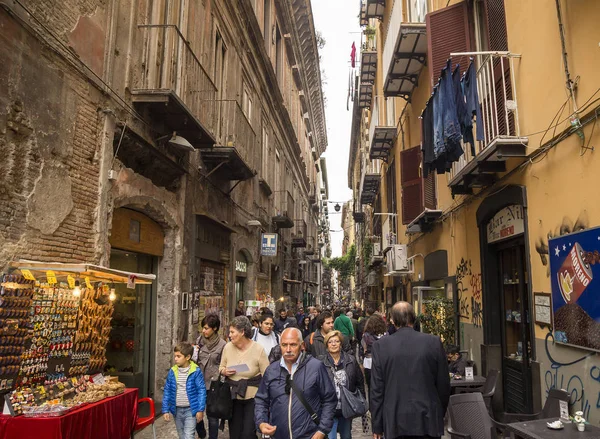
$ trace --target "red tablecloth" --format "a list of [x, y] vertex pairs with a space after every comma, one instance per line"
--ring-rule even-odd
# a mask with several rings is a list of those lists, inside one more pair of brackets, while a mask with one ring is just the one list
[[126, 389], [123, 394], [94, 403], [72, 411], [63, 416], [54, 418], [25, 418], [24, 416], [12, 417], [0, 414], [0, 439], [129, 439], [136, 421], [138, 389]]

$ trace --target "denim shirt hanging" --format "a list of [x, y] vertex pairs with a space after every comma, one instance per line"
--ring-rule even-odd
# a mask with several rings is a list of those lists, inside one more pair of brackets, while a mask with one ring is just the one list
[[455, 98], [451, 72], [451, 60], [449, 60], [442, 71], [438, 89], [434, 97], [434, 140], [435, 144], [434, 148], [438, 173], [443, 173], [451, 167], [451, 162], [457, 160], [462, 154], [462, 147], [460, 146], [461, 136], [460, 124], [457, 115]]
[[476, 116], [476, 141], [484, 141], [483, 124], [477, 86], [477, 77], [474, 63], [471, 61], [463, 79], [463, 86], [468, 116], [470, 123], [470, 127], [465, 134], [464, 132], [465, 141], [471, 143], [473, 150], [475, 141], [473, 140], [472, 125], [472, 117]]

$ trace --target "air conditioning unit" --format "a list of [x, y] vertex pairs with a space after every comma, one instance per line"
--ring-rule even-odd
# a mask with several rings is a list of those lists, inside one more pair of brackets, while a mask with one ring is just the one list
[[391, 248], [387, 255], [387, 268], [388, 274], [397, 274], [408, 273], [409, 269], [409, 263], [407, 255], [407, 249], [406, 245], [402, 244], [394, 244]]

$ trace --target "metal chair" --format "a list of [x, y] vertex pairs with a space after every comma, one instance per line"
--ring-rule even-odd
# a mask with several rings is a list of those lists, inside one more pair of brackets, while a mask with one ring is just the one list
[[570, 401], [570, 395], [566, 390], [550, 389], [546, 400], [541, 412], [532, 414], [512, 413], [503, 413], [498, 417], [502, 419], [502, 422], [507, 423], [521, 422], [541, 419], [560, 418], [560, 402], [563, 401], [569, 403]]
[[490, 417], [485, 403], [481, 393], [469, 393], [465, 394], [451, 395], [448, 409], [450, 417], [450, 425], [447, 429], [449, 434], [452, 439], [493, 439], [497, 438], [496, 429], [505, 430], [506, 426], [497, 422]]
[[[133, 430], [135, 432], [141, 430], [150, 425], [152, 425], [153, 435], [154, 439], [156, 439], [156, 432], [154, 423], [155, 419], [155, 406], [153, 398], [142, 398], [137, 401], [138, 405], [144, 403], [149, 403], [150, 412], [149, 416], [145, 417], [139, 417], [136, 419], [136, 423]], [[132, 437], [133, 439], [133, 432]]]

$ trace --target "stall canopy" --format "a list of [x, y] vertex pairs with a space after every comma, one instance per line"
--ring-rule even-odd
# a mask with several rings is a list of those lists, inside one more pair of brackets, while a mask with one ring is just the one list
[[133, 276], [136, 284], [151, 284], [157, 277], [153, 274], [143, 274], [117, 270], [97, 265], [83, 263], [81, 264], [69, 264], [61, 263], [41, 262], [25, 260], [10, 262], [10, 267], [19, 271], [24, 270], [28, 270], [37, 278], [46, 276], [47, 271], [53, 271], [57, 278], [64, 277], [74, 274], [82, 278], [87, 277], [93, 282], [122, 283], [128, 283]]

